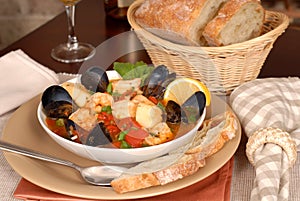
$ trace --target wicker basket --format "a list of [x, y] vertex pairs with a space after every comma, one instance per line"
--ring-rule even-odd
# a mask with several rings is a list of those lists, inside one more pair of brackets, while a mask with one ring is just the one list
[[258, 37], [241, 43], [220, 47], [203, 47], [187, 46], [173, 43], [163, 39], [149, 32], [141, 27], [134, 19], [134, 12], [144, 0], [136, 0], [130, 7], [128, 11], [128, 20], [131, 26], [135, 31], [140, 41], [141, 41], [155, 66], [163, 64], [178, 74], [182, 76], [190, 77], [198, 79], [205, 83], [212, 93], [221, 94], [229, 94], [235, 88], [245, 82], [256, 79], [264, 62], [273, 46], [273, 44], [276, 40], [284, 31], [287, 27], [289, 23], [289, 19], [284, 13], [270, 11], [266, 11], [266, 15], [262, 35]]

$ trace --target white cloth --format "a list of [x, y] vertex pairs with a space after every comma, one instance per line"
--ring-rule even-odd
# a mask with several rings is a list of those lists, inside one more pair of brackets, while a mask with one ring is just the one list
[[38, 63], [32, 59], [21, 50], [17, 50], [8, 53], [0, 58], [0, 115], [1, 115], [11, 110], [16, 108], [36, 95], [42, 92], [44, 89], [53, 84], [58, 84], [59, 80], [58, 75], [53, 71], [49, 69]]

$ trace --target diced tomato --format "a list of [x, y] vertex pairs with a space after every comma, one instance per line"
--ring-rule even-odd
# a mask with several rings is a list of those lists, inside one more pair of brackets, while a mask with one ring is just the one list
[[107, 116], [105, 112], [100, 112], [98, 115], [98, 120], [101, 121], [106, 121], [107, 120]]
[[98, 115], [98, 119], [99, 121], [104, 123], [105, 126], [110, 125], [115, 125], [115, 123], [113, 115], [105, 112], [100, 112]]
[[118, 135], [121, 131], [116, 125], [107, 125], [106, 128], [110, 135], [112, 139], [117, 139]]
[[142, 143], [144, 139], [148, 136], [148, 132], [140, 128], [138, 129], [132, 129], [127, 133], [125, 137], [125, 141], [133, 147], [137, 148], [142, 146]]
[[120, 148], [121, 146], [121, 141], [114, 141], [116, 142], [112, 142], [113, 146], [117, 147], [115, 148]]
[[158, 104], [158, 102], [157, 98], [156, 98], [153, 96], [149, 96], [148, 99], [156, 105]]

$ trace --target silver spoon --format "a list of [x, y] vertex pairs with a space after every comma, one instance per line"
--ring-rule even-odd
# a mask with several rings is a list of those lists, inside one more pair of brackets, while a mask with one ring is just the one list
[[105, 186], [110, 186], [110, 182], [115, 178], [116, 178], [122, 174], [125, 170], [126, 172], [127, 168], [118, 166], [97, 166], [85, 167], [81, 167], [69, 161], [56, 158], [48, 155], [42, 154], [26, 148], [11, 144], [6, 142], [0, 141], [0, 149], [2, 150], [11, 152], [42, 160], [70, 167], [75, 169], [80, 172], [81, 175], [84, 180], [89, 183], [94, 185]]

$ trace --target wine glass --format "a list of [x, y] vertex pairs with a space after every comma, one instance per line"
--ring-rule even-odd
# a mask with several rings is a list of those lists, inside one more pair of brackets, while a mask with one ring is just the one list
[[55, 60], [66, 63], [82, 62], [90, 58], [94, 55], [96, 51], [94, 47], [91, 45], [87, 43], [78, 42], [78, 40], [76, 36], [75, 35], [74, 27], [75, 23], [75, 3], [80, 0], [59, 0], [64, 3], [67, 16], [68, 26], [68, 38], [67, 43], [60, 44], [51, 51], [51, 55]]

